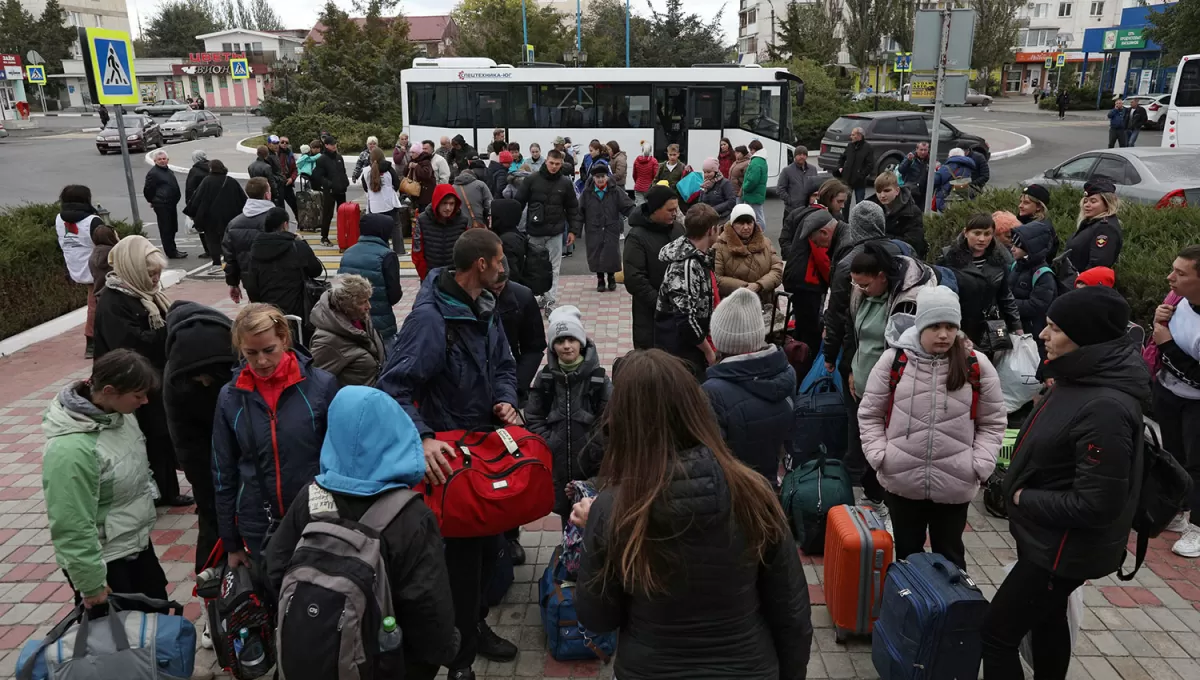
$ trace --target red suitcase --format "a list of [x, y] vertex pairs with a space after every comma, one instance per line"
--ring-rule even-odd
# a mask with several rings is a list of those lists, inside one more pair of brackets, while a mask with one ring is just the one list
[[823, 586], [829, 613], [834, 623], [837, 642], [844, 643], [850, 634], [867, 635], [871, 633], [874, 621], [878, 619], [887, 567], [892, 563], [894, 556], [893, 540], [882, 521], [871, 509], [847, 505], [839, 505], [830, 509], [827, 516]]
[[338, 247], [340, 251], [344, 251], [354, 245], [359, 240], [360, 232], [360, 222], [361, 210], [359, 204], [347, 201], [341, 204], [337, 210], [336, 222]]

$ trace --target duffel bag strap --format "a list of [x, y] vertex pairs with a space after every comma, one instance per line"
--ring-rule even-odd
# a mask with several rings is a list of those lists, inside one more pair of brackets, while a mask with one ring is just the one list
[[109, 600], [115, 599], [129, 603], [135, 603], [144, 605], [156, 612], [165, 613], [176, 616], [183, 616], [183, 606], [177, 601], [153, 598], [139, 593], [110, 593]]
[[[122, 622], [117, 614], [118, 610], [110, 603], [108, 615], [100, 618], [106, 619], [110, 628], [115, 652], [126, 651], [130, 649], [127, 635]], [[88, 654], [89, 617], [85, 609], [77, 629], [72, 659], [77, 660], [86, 658]]]
[[17, 680], [32, 680], [37, 659], [42, 656], [45, 650], [59, 640], [73, 624], [79, 621], [86, 610], [82, 602], [61, 621], [48, 632], [43, 640], [29, 657], [25, 665], [18, 669], [16, 674]]

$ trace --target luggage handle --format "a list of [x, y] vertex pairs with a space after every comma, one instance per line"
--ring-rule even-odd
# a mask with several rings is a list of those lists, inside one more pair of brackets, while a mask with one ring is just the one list
[[178, 616], [183, 616], [183, 606], [177, 601], [153, 598], [139, 593], [109, 593], [110, 606], [113, 599], [122, 600], [128, 603], [135, 603], [145, 605], [153, 609], [157, 612], [165, 612], [171, 615]]
[[836, 382], [832, 376], [827, 375], [816, 379], [809, 387], [806, 394], [812, 395], [832, 393], [839, 393]]
[[[100, 618], [107, 619], [111, 632], [116, 652], [128, 651], [130, 647], [124, 626], [117, 615], [119, 610], [115, 602], [109, 601], [109, 615]], [[90, 618], [86, 609], [82, 613], [77, 630], [72, 659], [83, 659], [87, 657]]]

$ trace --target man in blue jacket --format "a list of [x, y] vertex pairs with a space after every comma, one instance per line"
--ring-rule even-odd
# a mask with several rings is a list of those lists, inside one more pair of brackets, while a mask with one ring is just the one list
[[[443, 484], [451, 470], [448, 460], [457, 454], [449, 444], [434, 439], [436, 432], [463, 429], [491, 429], [498, 423], [518, 425], [517, 367], [490, 292], [504, 272], [502, 243], [490, 230], [473, 229], [460, 236], [453, 247], [453, 269], [433, 269], [426, 278], [410, 312], [397, 335], [376, 387], [393, 397], [413, 420], [423, 442], [427, 482]], [[516, 657], [517, 647], [494, 633], [484, 620], [488, 609], [480, 596], [482, 579], [493, 569], [495, 537], [446, 539], [446, 555], [455, 610], [455, 622], [463, 637], [457, 658], [448, 666], [450, 680], [475, 680], [471, 668], [477, 652], [491, 660], [510, 661]]]
[[1119, 147], [1123, 148], [1127, 146], [1126, 127], [1126, 113], [1123, 100], [1118, 97], [1115, 101], [1112, 109], [1108, 112], [1107, 116], [1109, 123], [1109, 129], [1108, 148], [1112, 148], [1115, 144]]

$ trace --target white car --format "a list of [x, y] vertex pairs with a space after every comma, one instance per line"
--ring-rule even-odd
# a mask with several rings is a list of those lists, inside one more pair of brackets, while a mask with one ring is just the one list
[[992, 101], [992, 97], [988, 95], [979, 92], [973, 88], [969, 88], [966, 96], [964, 105], [975, 106], [979, 106], [981, 105], [987, 107], [991, 105]]
[[1145, 126], [1148, 129], [1162, 129], [1165, 116], [1169, 107], [1171, 95], [1167, 94], [1133, 95], [1125, 99], [1125, 105], [1131, 108], [1133, 100], [1138, 100], [1147, 111], [1147, 122]]

